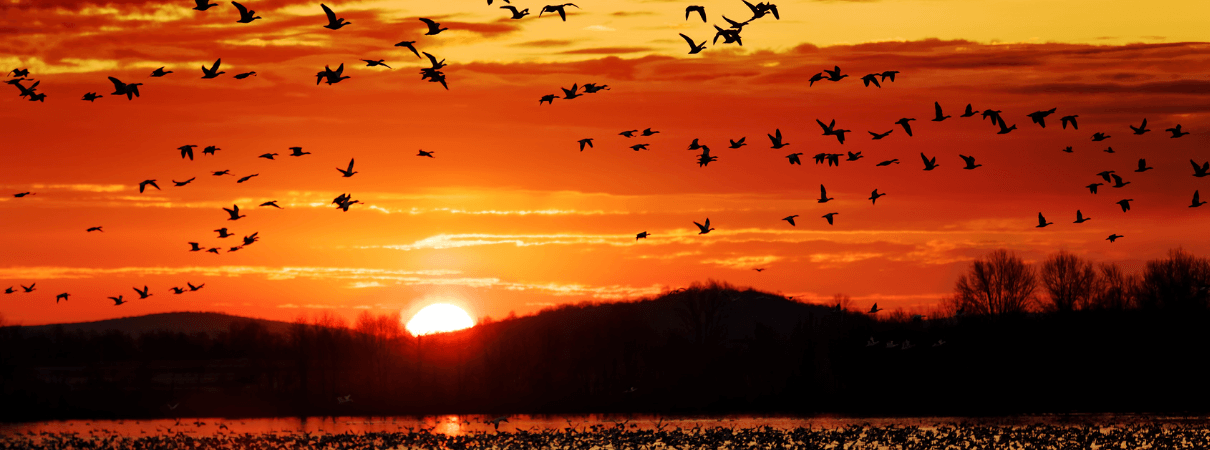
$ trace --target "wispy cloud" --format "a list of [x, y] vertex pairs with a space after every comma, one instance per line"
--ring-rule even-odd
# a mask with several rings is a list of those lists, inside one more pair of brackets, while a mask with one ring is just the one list
[[389, 280], [410, 279], [418, 277], [457, 275], [461, 271], [453, 270], [420, 270], [416, 271], [360, 268], [309, 267], [230, 266], [144, 267], [97, 268], [36, 266], [38, 267], [16, 267], [0, 268], [0, 279], [28, 279], [32, 280], [53, 279], [78, 279], [120, 275], [153, 276], [193, 274], [201, 276], [228, 277], [236, 277], [246, 275], [260, 275], [272, 280], [286, 280], [298, 278], [367, 280]]

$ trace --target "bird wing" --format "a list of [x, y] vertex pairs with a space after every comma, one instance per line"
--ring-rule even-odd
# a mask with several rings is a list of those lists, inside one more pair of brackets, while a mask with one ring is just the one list
[[942, 109], [938, 102], [935, 102], [935, 113], [937, 117], [942, 117], [943, 115]]
[[107, 78], [114, 84], [116, 92], [117, 91], [124, 91], [125, 89], [126, 84], [115, 78], [111, 76]]
[[336, 22], [337, 20], [335, 13], [328, 7], [325, 5], [321, 3], [321, 6], [330, 22]]
[[929, 157], [928, 159], [922, 151], [920, 154], [920, 155], [925, 164], [927, 165], [931, 162], [929, 162]]
[[821, 199], [826, 198], [827, 198], [826, 193], [826, 189], [822, 183], [820, 188], [821, 190]]
[[974, 160], [974, 157], [963, 155], [959, 155], [968, 165], [973, 164]]
[[438, 24], [430, 19], [424, 18], [419, 18], [419, 20], [425, 23], [428, 27], [432, 28], [436, 28], [437, 25]]
[[216, 60], [216, 61], [211, 67], [209, 71], [210, 72], [212, 73], [217, 71], [217, 70], [221, 64], [221, 58], [220, 58]]
[[1038, 218], [1040, 226], [1041, 225], [1046, 223], [1043, 215], [1041, 214], [1043, 213], [1038, 213]]
[[693, 40], [689, 37], [681, 33], [680, 36], [688, 43], [691, 48], [696, 48], [697, 46]]
[[238, 9], [242, 17], [248, 15], [248, 9], [239, 3], [234, 1], [230, 2]]
[[439, 64], [434, 56], [426, 52], [422, 53], [429, 59], [431, 63], [434, 68], [438, 67]]

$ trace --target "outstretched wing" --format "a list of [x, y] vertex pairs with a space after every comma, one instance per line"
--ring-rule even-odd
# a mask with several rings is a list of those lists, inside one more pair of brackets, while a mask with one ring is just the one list
[[697, 46], [693, 40], [691, 38], [687, 36], [682, 33], [678, 34], [688, 43], [691, 48], [696, 48]]
[[234, 1], [230, 2], [237, 8], [241, 15], [241, 16], [245, 16], [248, 15], [248, 9], [239, 3]]
[[323, 4], [321, 4], [321, 6], [330, 22], [335, 22], [337, 19], [335, 14], [330, 8]]
[[111, 76], [107, 78], [114, 84], [116, 92], [117, 91], [124, 91], [126, 84], [115, 78]]

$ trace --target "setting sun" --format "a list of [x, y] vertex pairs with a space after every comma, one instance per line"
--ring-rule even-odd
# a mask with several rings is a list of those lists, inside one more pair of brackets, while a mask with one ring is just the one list
[[412, 335], [418, 336], [436, 333], [454, 331], [472, 327], [475, 323], [466, 312], [457, 306], [441, 303], [428, 305], [415, 314], [405, 327]]

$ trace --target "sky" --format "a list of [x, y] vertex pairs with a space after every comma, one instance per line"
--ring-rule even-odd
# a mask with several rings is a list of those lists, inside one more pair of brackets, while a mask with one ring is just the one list
[[[634, 300], [710, 278], [822, 303], [844, 293], [858, 306], [925, 310], [953, 291], [954, 282], [974, 258], [1004, 247], [1034, 263], [1061, 249], [1133, 270], [1177, 247], [1207, 256], [1210, 207], [1189, 208], [1195, 189], [1210, 198], [1210, 178], [1196, 178], [1190, 163], [1210, 161], [1208, 2], [980, 0], [777, 1], [779, 16], [754, 19], [742, 29], [743, 46], [713, 41], [715, 25], [753, 16], [742, 1], [580, 0], [563, 19], [526, 0], [511, 3], [532, 13], [513, 21], [500, 0], [325, 2], [351, 25], [331, 31], [319, 3], [287, 0], [245, 0], [261, 19], [245, 24], [229, 1], [199, 12], [190, 1], [0, 0], [0, 71], [27, 67], [45, 101], [28, 102], [14, 86], [0, 86], [0, 290], [3, 320], [27, 325], [94, 320], [172, 311], [215, 311], [281, 321], [328, 311], [350, 320], [363, 311], [410, 316], [431, 303], [453, 303], [477, 318], [529, 314], [560, 304]], [[448, 90], [419, 76], [429, 61], [393, 44], [402, 41], [445, 61]], [[959, 118], [966, 105], [998, 111], [1015, 130], [1005, 134], [981, 115]], [[348, 80], [317, 86], [312, 73], [342, 64]], [[107, 76], [140, 84], [140, 97], [117, 96]], [[590, 82], [609, 89], [565, 100], [561, 89]], [[1130, 185], [1086, 189], [1110, 169]], [[718, 160], [700, 168], [692, 140], [708, 145]], [[843, 144], [816, 125], [817, 119], [851, 130]], [[836, 65], [848, 78], [810, 83], [811, 76]], [[862, 85], [863, 74], [899, 71], [879, 87]], [[223, 75], [203, 80], [200, 67], [221, 58]], [[843, 153], [839, 167], [813, 162], [816, 153]], [[344, 192], [359, 201], [344, 212], [330, 203]], [[420, 16], [439, 22], [449, 30], [429, 36]], [[1042, 128], [1026, 114], [1056, 107]], [[704, 5], [708, 21], [684, 15], [689, 4]], [[206, 287], [177, 295], [168, 289], [188, 283]], [[649, 128], [659, 134], [626, 138], [618, 133]], [[178, 146], [196, 144], [195, 159], [181, 158]], [[1189, 134], [1175, 140], [1164, 130], [1178, 124]], [[981, 167], [966, 171], [960, 155], [974, 156]], [[682, 33], [707, 47], [692, 55]], [[701, 236], [695, 224], [709, 218], [714, 230]], [[1059, 125], [1066, 115], [1078, 115], [1078, 129]], [[790, 146], [770, 149], [775, 129]], [[951, 117], [934, 123], [934, 101]], [[913, 117], [911, 137], [894, 122]], [[255, 231], [260, 241], [229, 252]], [[150, 179], [160, 187], [139, 193], [139, 182]], [[190, 252], [190, 241], [221, 253]], [[382, 60], [392, 68], [368, 67], [362, 59]], [[940, 165], [925, 172], [921, 152]], [[821, 183], [834, 200], [818, 204]], [[247, 217], [227, 221], [232, 204]], [[141, 300], [133, 289], [145, 286], [153, 296]], [[803, 164], [791, 165], [786, 155], [800, 152]], [[729, 140], [743, 137], [747, 145], [731, 150]], [[1054, 225], [1037, 229], [1038, 212]], [[1132, 134], [1144, 118], [1151, 132]], [[340, 176], [352, 158], [356, 175]], [[1074, 225], [1076, 210], [1093, 220]], [[1153, 169], [1136, 174], [1140, 157]], [[296, 145], [310, 155], [287, 156]], [[274, 199], [283, 209], [256, 206]], [[1116, 202], [1133, 198], [1127, 213]], [[595, 139], [581, 152], [577, 140]]]

